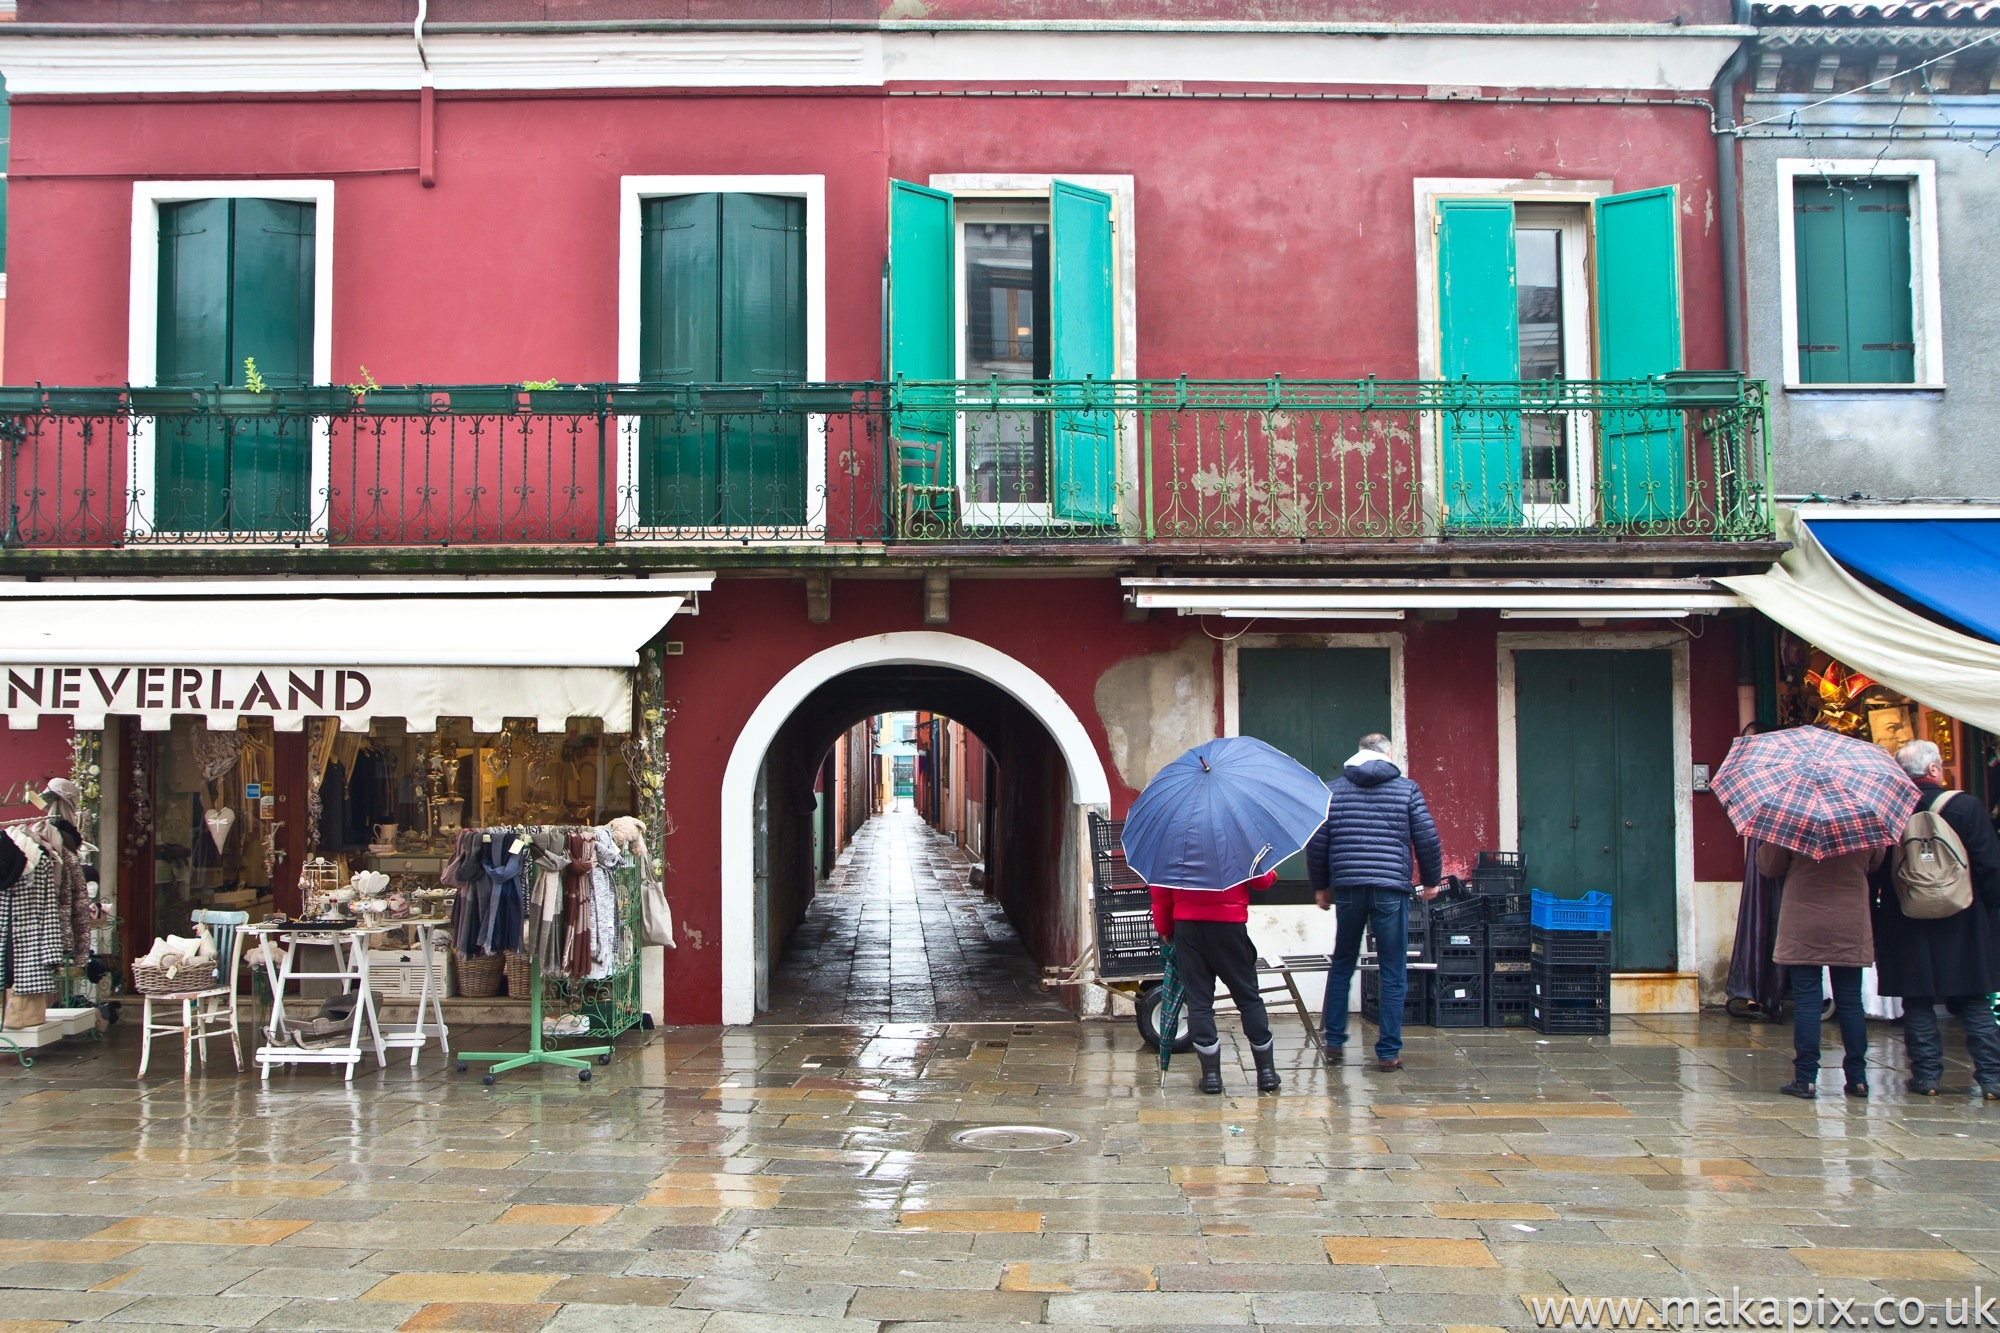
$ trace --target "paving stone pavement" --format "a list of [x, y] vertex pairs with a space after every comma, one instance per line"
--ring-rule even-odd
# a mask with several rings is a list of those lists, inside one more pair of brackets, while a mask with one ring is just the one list
[[771, 1007], [762, 1021], [780, 1023], [982, 1021], [1033, 1021], [1067, 1018], [1069, 1012], [1057, 996], [1040, 988], [1040, 970], [998, 905], [968, 885], [974, 863], [951, 840], [934, 831], [907, 807], [875, 816], [859, 828], [793, 936], [771, 982]]
[[[1761, 1297], [1849, 1300], [1863, 1321], [1882, 1297], [1928, 1303], [1917, 1319], [1964, 1323], [1963, 1299], [2000, 1278], [2000, 1109], [1981, 1106], [1960, 1063], [1943, 1099], [1906, 1098], [1894, 1027], [1874, 1025], [1874, 1099], [1799, 1102], [1774, 1092], [1789, 1074], [1789, 1031], [1707, 1015], [1619, 1018], [1609, 1038], [1539, 1038], [1530, 1033], [1411, 1029], [1402, 1074], [1318, 1065], [1302, 1034], [1278, 1028], [1284, 1092], [1255, 1096], [1240, 1036], [1225, 1023], [1228, 1095], [1201, 1097], [1185, 1057], [1163, 1078], [1129, 1022], [887, 1022], [634, 1032], [588, 1086], [556, 1071], [507, 1074], [491, 1089], [434, 1054], [359, 1072], [351, 1086], [324, 1070], [282, 1070], [265, 1086], [223, 1062], [184, 1084], [176, 1061], [140, 1083], [131, 1023], [103, 1042], [47, 1050], [28, 1071], [0, 1058], [0, 1333], [62, 1329], [519, 1330], [552, 1333], [992, 1333], [1045, 1323], [1077, 1331], [1363, 1326], [1472, 1332], [1535, 1326], [1529, 1301], [1567, 1296], [1644, 1299], [1641, 1323], [1669, 1298], [1721, 1293], [1716, 1327]], [[1076, 1142], [1047, 1152], [960, 1146], [955, 1134], [995, 1124], [1061, 1128]], [[455, 1032], [467, 1050], [518, 1043], [516, 1031]]]

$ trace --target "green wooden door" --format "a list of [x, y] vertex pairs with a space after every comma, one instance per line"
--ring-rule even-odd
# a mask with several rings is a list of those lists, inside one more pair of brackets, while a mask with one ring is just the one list
[[[647, 199], [642, 208], [641, 273], [641, 379], [653, 383], [797, 384], [806, 378], [805, 206], [802, 198], [707, 193]], [[683, 527], [793, 527], [804, 520], [804, 439], [802, 422], [752, 413], [649, 419], [642, 443], [639, 502], [647, 524]]]
[[[309, 204], [248, 198], [189, 201], [161, 206], [156, 380], [159, 384], [197, 388], [244, 385], [249, 359], [270, 388], [295, 387], [313, 382], [315, 208]], [[161, 422], [156, 439], [154, 524], [162, 530], [300, 531], [310, 519], [311, 428], [290, 419], [242, 417], [220, 422]]]
[[[1238, 655], [1239, 733], [1254, 736], [1293, 756], [1324, 780], [1338, 775], [1345, 760], [1357, 751], [1359, 737], [1374, 732], [1391, 734], [1390, 651], [1386, 648], [1262, 648], [1241, 650]], [[1289, 858], [1280, 868], [1281, 879], [1304, 885], [1306, 873], [1304, 856]]]
[[1626, 971], [1674, 971], [1677, 962], [1671, 656], [1667, 650], [1523, 650], [1516, 654], [1516, 761], [1519, 837], [1529, 884], [1566, 898], [1597, 889], [1615, 895], [1613, 966]]

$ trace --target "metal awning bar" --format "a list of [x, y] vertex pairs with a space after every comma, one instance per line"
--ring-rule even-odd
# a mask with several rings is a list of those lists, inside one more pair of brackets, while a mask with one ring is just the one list
[[1457, 579], [1251, 580], [1130, 578], [1122, 580], [1128, 602], [1136, 608], [1174, 610], [1187, 614], [1325, 617], [1423, 609], [1486, 609], [1527, 618], [1682, 616], [1744, 607], [1742, 599], [1705, 579], [1583, 579], [1511, 580]]

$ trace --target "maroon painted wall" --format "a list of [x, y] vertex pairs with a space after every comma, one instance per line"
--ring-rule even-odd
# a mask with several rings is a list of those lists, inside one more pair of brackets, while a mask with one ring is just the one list
[[1609, 179], [1620, 188], [1682, 185], [1688, 364], [1714, 366], [1722, 359], [1717, 234], [1707, 223], [1713, 152], [1702, 107], [1181, 99], [885, 97], [858, 95], [686, 96], [442, 96], [437, 188], [424, 190], [413, 175], [417, 110], [409, 99], [158, 101], [90, 104], [19, 98], [13, 124], [8, 374], [18, 383], [117, 383], [125, 379], [132, 177], [336, 177], [333, 372], [344, 383], [366, 366], [380, 383], [615, 379], [618, 179], [621, 174], [825, 174], [828, 194], [828, 376], [838, 379], [878, 375], [886, 180], [950, 172], [1051, 170], [1135, 176], [1139, 371], [1147, 376], [1413, 377], [1417, 367], [1414, 177], [1506, 175]]
[[[69, 775], [72, 768], [70, 743], [74, 732], [66, 717], [48, 717], [34, 730], [15, 730], [5, 726], [5, 719], [0, 719], [0, 793], [9, 790], [19, 784], [28, 784], [37, 790], [50, 778]], [[0, 819], [31, 815], [35, 811], [31, 805], [0, 807]]]

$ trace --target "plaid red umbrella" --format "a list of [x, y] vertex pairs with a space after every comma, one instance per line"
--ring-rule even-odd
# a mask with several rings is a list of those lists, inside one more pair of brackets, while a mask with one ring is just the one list
[[1918, 790], [1884, 748], [1814, 726], [1737, 738], [1711, 784], [1738, 832], [1820, 860], [1895, 844], [1916, 805]]

